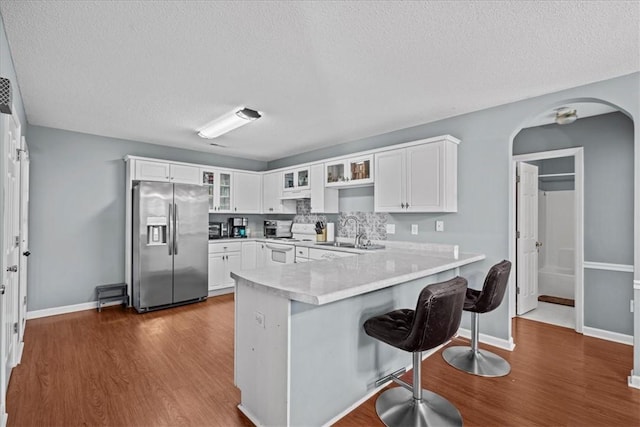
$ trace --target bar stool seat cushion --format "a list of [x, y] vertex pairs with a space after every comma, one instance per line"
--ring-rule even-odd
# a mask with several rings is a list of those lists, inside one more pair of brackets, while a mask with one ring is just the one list
[[364, 324], [365, 333], [390, 345], [408, 352], [419, 352], [433, 348], [447, 341], [457, 332], [464, 301], [462, 288], [466, 289], [466, 279], [457, 277], [448, 281], [427, 286], [420, 293], [416, 309], [399, 309], [368, 319]]
[[511, 262], [505, 260], [493, 266], [486, 276], [482, 290], [478, 290], [467, 288], [463, 311], [479, 313], [486, 313], [492, 311], [498, 307], [501, 303], [506, 290], [511, 267]]

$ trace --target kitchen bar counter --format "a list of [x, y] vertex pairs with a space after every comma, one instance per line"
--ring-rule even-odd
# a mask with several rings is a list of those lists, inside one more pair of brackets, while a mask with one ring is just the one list
[[257, 425], [274, 426], [320, 426], [334, 423], [360, 403], [377, 392], [374, 382], [387, 374], [411, 365], [411, 355], [367, 336], [361, 327], [367, 318], [400, 308], [414, 308], [419, 294], [426, 285], [449, 279], [457, 275], [482, 274], [473, 263], [483, 260], [485, 255], [418, 249], [388, 247], [384, 250], [364, 253], [357, 256], [270, 267], [231, 273], [236, 280], [235, 311], [235, 382], [241, 393], [240, 410]]

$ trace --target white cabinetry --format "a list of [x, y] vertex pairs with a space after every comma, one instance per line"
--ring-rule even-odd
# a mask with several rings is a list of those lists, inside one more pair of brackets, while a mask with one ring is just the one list
[[225, 242], [221, 243], [209, 243], [209, 266], [208, 279], [209, 290], [214, 290], [229, 287], [234, 285], [234, 280], [230, 275], [231, 271], [237, 271], [241, 270], [241, 259], [242, 249], [241, 242]]
[[209, 201], [209, 212], [214, 213], [220, 213], [233, 212], [232, 195], [232, 181], [233, 175], [232, 171], [228, 171], [209, 168], [204, 168], [200, 170], [202, 178], [202, 184], [208, 187]]
[[367, 156], [352, 157], [340, 159], [325, 163], [326, 171], [326, 186], [331, 187], [349, 187], [367, 185], [371, 185], [374, 181], [374, 177], [372, 169], [373, 161], [373, 155], [365, 155]]
[[261, 204], [262, 178], [261, 174], [245, 172], [233, 172], [233, 213], [261, 213]]
[[184, 165], [158, 161], [139, 160], [135, 160], [135, 180], [156, 181], [192, 184], [200, 184], [199, 177], [199, 168], [195, 166]]
[[253, 241], [249, 242], [242, 242], [242, 251], [241, 266], [242, 270], [246, 270], [255, 269], [257, 266], [257, 250], [259, 243]]
[[291, 170], [287, 170], [282, 173], [283, 179], [283, 187], [282, 187], [284, 191], [299, 190], [308, 190], [310, 187], [310, 167], [300, 168]]
[[312, 213], [339, 213], [338, 204], [339, 198], [338, 189], [325, 187], [325, 169], [324, 164], [317, 164], [311, 166], [310, 170], [311, 190], [310, 196], [311, 210]]
[[457, 142], [447, 139], [439, 141], [413, 145], [405, 148], [375, 153], [375, 172], [374, 203], [376, 212], [457, 212]]
[[263, 213], [267, 214], [274, 213], [296, 213], [296, 205], [295, 201], [285, 200], [284, 202], [282, 199], [283, 190], [282, 186], [283, 174], [282, 172], [273, 172], [263, 174], [262, 203]]

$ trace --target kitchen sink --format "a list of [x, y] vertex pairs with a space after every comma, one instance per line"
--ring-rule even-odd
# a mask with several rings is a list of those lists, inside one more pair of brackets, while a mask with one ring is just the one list
[[384, 245], [372, 244], [360, 246], [356, 248], [355, 244], [351, 243], [339, 242], [323, 242], [319, 243], [316, 243], [316, 245], [321, 246], [329, 246], [345, 248], [353, 248], [365, 250], [369, 250], [384, 249], [385, 247]]

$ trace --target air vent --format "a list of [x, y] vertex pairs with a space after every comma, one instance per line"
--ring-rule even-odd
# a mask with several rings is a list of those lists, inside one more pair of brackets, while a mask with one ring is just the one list
[[227, 146], [221, 144], [215, 143], [209, 143], [209, 145], [223, 148], [227, 148]]
[[11, 108], [12, 104], [11, 99], [11, 83], [9, 79], [0, 77], [0, 112], [7, 114], [11, 114]]

